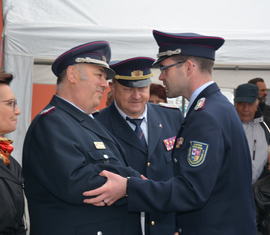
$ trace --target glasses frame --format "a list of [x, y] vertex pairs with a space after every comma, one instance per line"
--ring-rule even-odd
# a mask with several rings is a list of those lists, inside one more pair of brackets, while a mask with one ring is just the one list
[[6, 100], [0, 101], [7, 104], [7, 106], [12, 107], [13, 111], [15, 111], [17, 106], [17, 100], [15, 99], [9, 99], [11, 100]]
[[168, 65], [166, 66], [162, 66], [162, 64], [159, 68], [161, 72], [162, 72], [170, 68], [179, 64], [184, 63], [187, 61], [185, 60], [183, 61], [179, 61], [173, 64]]

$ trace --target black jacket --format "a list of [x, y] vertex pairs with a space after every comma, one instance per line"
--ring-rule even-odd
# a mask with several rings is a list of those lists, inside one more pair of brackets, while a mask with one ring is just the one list
[[104, 169], [117, 173], [123, 176], [140, 176], [140, 174], [131, 168], [127, 167], [125, 156], [121, 149], [120, 145], [100, 123], [61, 98], [55, 96], [48, 107], [35, 118], [31, 124], [27, 132], [24, 144], [23, 157], [23, 173], [25, 181], [25, 191], [28, 201], [30, 220], [30, 227], [31, 235], [97, 235], [100, 231], [104, 235], [140, 235], [140, 217], [136, 214], [128, 214], [128, 211], [125, 197], [112, 206], [100, 207], [84, 204], [82, 200], [86, 198], [81, 194], [85, 191], [99, 187], [107, 180], [103, 177], [99, 176], [100, 171]]
[[24, 235], [26, 234], [23, 222], [24, 207], [23, 186], [23, 181], [21, 171], [21, 167], [15, 159], [11, 157], [10, 160], [11, 161], [9, 167], [5, 166], [1, 160], [0, 163], [0, 234], [2, 235], [6, 234], [11, 235]]

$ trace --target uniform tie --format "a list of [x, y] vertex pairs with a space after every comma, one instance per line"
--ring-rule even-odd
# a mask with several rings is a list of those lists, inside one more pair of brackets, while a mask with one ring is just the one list
[[140, 119], [132, 119], [128, 117], [126, 117], [126, 121], [127, 120], [136, 126], [135, 131], [136, 136], [137, 136], [142, 144], [142, 145], [146, 150], [147, 148], [147, 144], [145, 138], [145, 137], [142, 130], [140, 126], [144, 118]]

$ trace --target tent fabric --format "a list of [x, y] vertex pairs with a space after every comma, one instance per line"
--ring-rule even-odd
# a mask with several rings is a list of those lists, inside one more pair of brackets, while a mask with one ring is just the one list
[[55, 59], [59, 54], [76, 45], [96, 40], [107, 40], [111, 44], [112, 52], [112, 59], [119, 60], [137, 56], [147, 56], [155, 58], [158, 49], [152, 35], [152, 29], [170, 32], [194, 32], [208, 35], [224, 37], [226, 41], [224, 45], [219, 51], [216, 58], [216, 63], [231, 64], [270, 64], [270, 17], [268, 11], [270, 7], [270, 0], [257, 1], [249, 0], [240, 0], [236, 1], [230, 0], [218, 2], [214, 0], [196, 1], [185, 1], [169, 0], [165, 1], [157, 0], [139, 0], [135, 1], [121, 0], [108, 1], [104, 0], [95, 1], [91, 0], [65, 0], [61, 1], [49, 0], [3, 0], [5, 59], [5, 70], [14, 74], [15, 78], [12, 86], [17, 96], [19, 105], [22, 109], [18, 129], [13, 135], [15, 139], [15, 158], [21, 161], [22, 142], [31, 117], [32, 78], [33, 63], [35, 59]]

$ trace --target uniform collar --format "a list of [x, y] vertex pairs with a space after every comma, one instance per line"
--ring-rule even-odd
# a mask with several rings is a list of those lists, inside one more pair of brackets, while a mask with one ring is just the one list
[[70, 104], [77, 109], [86, 114], [93, 119], [94, 119], [93, 115], [91, 114], [89, 114], [84, 111], [76, 105], [70, 101], [64, 98], [57, 95], [54, 95], [57, 97], [65, 101]]
[[[119, 107], [115, 101], [114, 100], [114, 104], [119, 113], [124, 119], [125, 121], [127, 116], [128, 117], [132, 119], [132, 117], [130, 117], [123, 112]], [[145, 108], [143, 113], [141, 113], [143, 114], [139, 116], [138, 119], [143, 119], [144, 117], [144, 121], [147, 122], [147, 106], [145, 103]]]
[[191, 96], [189, 102], [186, 112], [187, 114], [189, 110], [193, 103], [201, 92], [206, 88], [212, 84], [214, 83], [214, 81], [210, 81], [206, 83], [201, 86], [194, 91]]

